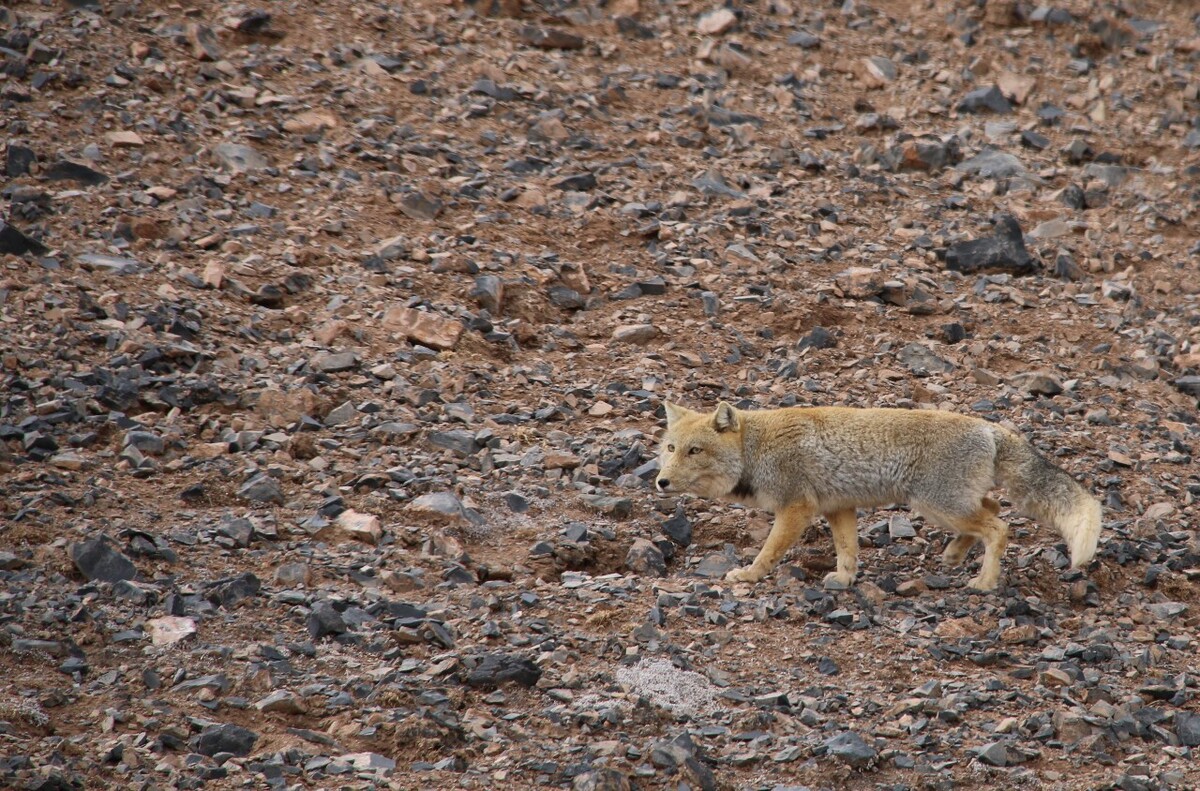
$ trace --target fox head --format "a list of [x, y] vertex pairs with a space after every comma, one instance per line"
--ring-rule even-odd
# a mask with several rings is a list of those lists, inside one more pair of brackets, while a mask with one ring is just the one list
[[740, 490], [746, 488], [742, 483], [744, 471], [742, 431], [743, 416], [727, 402], [721, 402], [713, 413], [699, 413], [666, 401], [667, 428], [660, 457], [660, 470], [656, 483], [659, 491], [689, 493], [709, 498], [745, 495]]

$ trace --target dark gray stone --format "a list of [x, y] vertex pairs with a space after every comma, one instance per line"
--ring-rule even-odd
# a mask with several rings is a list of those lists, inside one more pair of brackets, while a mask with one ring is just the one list
[[48, 248], [37, 240], [27, 236], [10, 224], [0, 220], [0, 255], [8, 254], [19, 256], [27, 254], [41, 255], [48, 252]]
[[980, 748], [976, 752], [976, 757], [980, 762], [991, 766], [1004, 767], [1010, 763], [1009, 756], [1009, 752], [1007, 746], [1001, 742], [992, 742]]
[[946, 373], [954, 370], [955, 365], [940, 357], [927, 347], [918, 343], [910, 343], [897, 353], [897, 360], [903, 364], [915, 375], [924, 376], [934, 373]]
[[1173, 383], [1176, 388], [1189, 395], [1196, 397], [1200, 397], [1200, 376], [1194, 375], [1187, 375], [1175, 379]]
[[724, 552], [711, 554], [705, 557], [695, 569], [694, 574], [698, 576], [709, 578], [722, 578], [730, 571], [739, 566], [739, 561], [731, 549]]
[[97, 538], [70, 545], [69, 554], [77, 569], [89, 580], [113, 583], [124, 580], [131, 580], [137, 576], [137, 568], [130, 559], [114, 549], [103, 538]]
[[449, 450], [461, 456], [468, 456], [479, 450], [479, 446], [476, 441], [474, 432], [462, 430], [453, 430], [444, 432], [432, 432], [428, 437], [428, 442], [436, 447]]
[[1180, 710], [1175, 713], [1176, 736], [1183, 745], [1190, 747], [1200, 747], [1200, 714]]
[[853, 768], [864, 768], [876, 759], [878, 753], [874, 748], [864, 742], [859, 735], [851, 731], [846, 731], [827, 740], [824, 745], [828, 754], [837, 758]]
[[123, 443], [125, 447], [136, 447], [140, 452], [150, 455], [161, 455], [165, 449], [165, 443], [163, 439], [151, 431], [127, 431]]
[[230, 609], [247, 599], [257, 595], [261, 589], [261, 582], [258, 577], [249, 571], [235, 577], [217, 581], [207, 593], [206, 599], [215, 606]]
[[807, 348], [820, 349], [834, 348], [837, 344], [837, 340], [833, 333], [821, 326], [815, 327], [797, 343], [797, 350], [803, 350]]
[[255, 732], [240, 726], [229, 724], [223, 724], [206, 727], [193, 741], [193, 748], [196, 752], [210, 757], [220, 753], [229, 753], [236, 756], [246, 756], [251, 752], [259, 737]]
[[334, 373], [352, 370], [358, 367], [360, 361], [354, 352], [341, 352], [339, 353], [319, 353], [310, 360], [310, 366], [316, 370], [326, 373]]
[[632, 512], [632, 500], [628, 498], [597, 495], [587, 495], [583, 499], [587, 506], [595, 510], [618, 519], [628, 518]]
[[959, 112], [1008, 114], [1012, 112], [1012, 105], [997, 86], [993, 85], [986, 88], [980, 88], [967, 93], [957, 108]]
[[1019, 158], [1009, 153], [995, 149], [989, 146], [984, 148], [979, 154], [956, 165], [956, 169], [966, 173], [984, 178], [1009, 178], [1026, 174], [1027, 170]]
[[566, 191], [588, 191], [596, 188], [598, 184], [596, 177], [590, 173], [585, 173], [568, 176], [559, 180], [553, 185], [558, 189]]
[[661, 531], [682, 548], [690, 545], [693, 535], [692, 524], [683, 512], [679, 511], [673, 516], [662, 523]]
[[790, 35], [787, 40], [788, 45], [800, 47], [802, 49], [814, 49], [820, 47], [821, 43], [820, 38], [806, 31], [799, 31]]
[[218, 527], [218, 534], [226, 537], [232, 540], [237, 547], [249, 547], [254, 531], [253, 524], [247, 519], [225, 517]]
[[496, 275], [481, 275], [476, 278], [472, 295], [480, 306], [494, 316], [498, 315], [502, 309], [503, 291], [503, 281]]
[[1031, 274], [1036, 268], [1036, 263], [1025, 247], [1023, 235], [1018, 223], [1011, 215], [1003, 215], [996, 221], [996, 235], [955, 243], [948, 248], [945, 257], [947, 269], [968, 274], [984, 272], [1006, 272], [1017, 275]]
[[572, 791], [632, 791], [636, 788], [629, 777], [615, 769], [605, 768], [587, 772], [576, 776], [572, 785]]
[[109, 180], [108, 176], [85, 165], [65, 160], [62, 160], [51, 165], [43, 171], [43, 177], [50, 181], [70, 181], [89, 186], [97, 186], [105, 183]]
[[327, 635], [339, 635], [347, 632], [348, 628], [341, 614], [328, 601], [318, 601], [313, 604], [309, 615], [306, 620], [306, 625], [310, 635], [314, 639], [318, 639]]
[[542, 671], [532, 660], [507, 653], [489, 653], [477, 657], [474, 665], [468, 672], [466, 680], [468, 685], [478, 687], [493, 687], [512, 682], [527, 687], [532, 687], [541, 677]]
[[30, 174], [32, 164], [36, 161], [36, 154], [32, 149], [15, 144], [10, 143], [7, 148], [6, 157], [6, 174], [9, 179], [13, 179]]
[[239, 496], [253, 502], [273, 502], [282, 505], [285, 500], [281, 485], [277, 480], [267, 474], [259, 474], [244, 484], [238, 491]]
[[628, 568], [635, 573], [651, 576], [666, 576], [666, 564], [662, 550], [653, 543], [643, 538], [636, 538], [628, 551], [625, 563]]

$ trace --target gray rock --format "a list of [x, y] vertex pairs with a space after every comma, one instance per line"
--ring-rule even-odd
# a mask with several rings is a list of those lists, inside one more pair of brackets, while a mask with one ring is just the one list
[[888, 58], [881, 56], [869, 56], [866, 60], [875, 68], [883, 79], [889, 82], [894, 81], [898, 74], [896, 64]]
[[9, 254], [16, 256], [22, 256], [26, 254], [42, 255], [48, 252], [48, 248], [40, 242], [27, 236], [11, 225], [0, 219], [0, 255]]
[[469, 456], [478, 451], [480, 447], [475, 438], [475, 433], [463, 430], [453, 430], [444, 432], [432, 432], [428, 437], [428, 441], [433, 446], [451, 451], [461, 456]]
[[1157, 620], [1169, 620], [1185, 612], [1188, 608], [1187, 604], [1180, 602], [1173, 602], [1150, 603], [1145, 607]]
[[246, 756], [251, 752], [259, 737], [255, 732], [240, 726], [229, 724], [208, 726], [198, 736], [193, 739], [193, 748], [196, 752], [210, 757], [220, 753], [228, 753], [238, 756]]
[[358, 772], [389, 772], [397, 768], [395, 760], [374, 752], [362, 752], [342, 755], [338, 760], [347, 764]]
[[878, 753], [874, 748], [864, 742], [859, 735], [851, 731], [846, 731], [827, 740], [824, 744], [827, 754], [837, 758], [853, 768], [864, 768], [876, 759]]
[[628, 776], [614, 769], [606, 768], [587, 772], [576, 776], [572, 785], [572, 791], [632, 791], [636, 788]]
[[787, 40], [788, 45], [800, 47], [802, 49], [812, 49], [820, 47], [821, 43], [821, 38], [806, 31], [799, 31], [790, 35]]
[[807, 348], [820, 349], [834, 348], [837, 344], [837, 340], [833, 333], [823, 327], [815, 327], [797, 343], [797, 350], [803, 350]]
[[442, 201], [420, 192], [408, 192], [401, 196], [397, 203], [402, 213], [411, 219], [426, 221], [434, 220], [442, 211], [445, 205]]
[[327, 635], [337, 635], [345, 633], [348, 629], [347, 625], [341, 614], [327, 601], [317, 601], [312, 606], [311, 611], [306, 620], [306, 626], [312, 639], [318, 639]]
[[612, 334], [612, 339], [617, 342], [641, 345], [653, 340], [659, 333], [658, 329], [652, 324], [638, 324], [636, 325], [625, 325], [617, 327]]
[[245, 483], [238, 491], [239, 496], [250, 501], [263, 503], [272, 502], [279, 504], [283, 504], [285, 500], [281, 485], [276, 479], [268, 475], [260, 473]]
[[360, 361], [354, 352], [343, 352], [335, 353], [323, 352], [315, 355], [309, 360], [309, 365], [316, 370], [326, 373], [334, 373], [352, 370], [358, 367]]
[[587, 495], [583, 497], [583, 502], [590, 508], [618, 519], [628, 518], [632, 513], [632, 500], [627, 498], [597, 495]]
[[731, 570], [739, 566], [739, 562], [730, 547], [725, 552], [709, 554], [698, 565], [693, 573], [698, 576], [718, 579], [722, 578]]
[[561, 190], [568, 191], [588, 191], [596, 188], [598, 184], [596, 177], [590, 173], [584, 173], [565, 177], [554, 183], [555, 187]]
[[217, 531], [219, 535], [227, 537], [238, 547], [248, 547], [253, 537], [253, 523], [244, 518], [232, 518], [226, 517], [221, 521]]
[[207, 593], [206, 599], [215, 606], [231, 609], [243, 601], [257, 595], [261, 589], [261, 582], [258, 577], [251, 572], [246, 572], [240, 575], [216, 582]]
[[1010, 762], [1009, 752], [1007, 746], [1001, 742], [992, 742], [980, 748], [976, 752], [976, 757], [980, 762], [991, 766], [1002, 767], [1007, 766]]
[[410, 507], [416, 510], [435, 513], [447, 516], [460, 518], [465, 517], [465, 509], [460, 499], [450, 492], [437, 492], [423, 495], [414, 499]]
[[140, 267], [139, 261], [129, 258], [99, 254], [84, 254], [77, 257], [79, 263], [93, 270], [103, 270], [122, 275], [132, 274], [138, 271]]
[[293, 693], [285, 690], [280, 690], [271, 693], [254, 704], [255, 708], [265, 713], [273, 713], [297, 714], [305, 712], [302, 701]]
[[704, 194], [713, 196], [743, 199], [747, 197], [746, 193], [730, 186], [719, 172], [710, 170], [692, 180], [692, 186]]
[[301, 584], [307, 584], [311, 578], [311, 571], [308, 565], [304, 563], [287, 563], [278, 567], [275, 574], [275, 581], [279, 584], [285, 586], [293, 586]]
[[1012, 112], [1012, 105], [997, 86], [993, 85], [986, 88], [980, 88], [967, 93], [957, 107], [959, 112], [976, 113], [982, 113], [987, 112], [999, 114], [1007, 114]]
[[897, 539], [912, 538], [916, 536], [916, 531], [908, 518], [901, 515], [895, 515], [890, 518], [888, 525], [888, 529], [889, 535], [893, 540]]
[[492, 275], [481, 275], [476, 278], [472, 294], [480, 306], [494, 316], [499, 315], [502, 308], [504, 290], [503, 282], [499, 277]]
[[1045, 372], [1031, 372], [1019, 375], [1013, 378], [1013, 383], [1027, 392], [1037, 395], [1053, 396], [1063, 393], [1063, 384], [1056, 375]]
[[937, 355], [927, 347], [918, 343], [910, 343], [897, 353], [897, 360], [906, 366], [914, 374], [920, 376], [926, 376], [933, 373], [946, 373], [954, 370], [955, 366]]
[[101, 538], [96, 538], [70, 545], [69, 555], [76, 567], [88, 580], [114, 583], [123, 580], [131, 580], [137, 576], [137, 568], [130, 559], [110, 546], [107, 541]]
[[468, 685], [478, 687], [495, 687], [510, 682], [527, 687], [535, 685], [542, 675], [542, 671], [532, 660], [515, 655], [501, 652], [495, 652], [474, 657], [469, 664], [473, 665], [467, 673], [466, 681]]
[[1187, 394], [1196, 397], [1200, 397], [1200, 376], [1194, 375], [1188, 375], [1176, 378], [1173, 382], [1174, 387]]
[[1175, 726], [1176, 736], [1183, 745], [1190, 747], [1200, 747], [1200, 714], [1179, 710], [1175, 714]]
[[357, 416], [358, 412], [356, 408], [352, 402], [346, 401], [329, 411], [325, 416], [323, 421], [326, 426], [335, 426], [342, 425], [351, 421]]
[[954, 169], [984, 178], [1007, 178], [1026, 175], [1027, 171], [1020, 159], [1009, 153], [987, 146], [979, 154], [956, 165]]
[[547, 295], [552, 305], [561, 309], [568, 310], [577, 310], [585, 307], [585, 301], [582, 295], [573, 289], [562, 285], [552, 285], [547, 290]]
[[627, 554], [625, 563], [630, 570], [641, 575], [652, 576], [666, 576], [666, 564], [662, 550], [655, 544], [644, 538], [636, 538]]
[[47, 167], [42, 174], [47, 181], [71, 181], [88, 186], [97, 186], [105, 183], [110, 179], [107, 175], [83, 164], [65, 160], [61, 160]]
[[692, 524], [685, 514], [681, 509], [668, 520], [664, 521], [660, 527], [663, 533], [668, 536], [671, 540], [681, 547], [686, 547], [691, 544], [693, 536]]
[[1032, 273], [1036, 268], [1035, 261], [1026, 249], [1021, 229], [1012, 215], [1004, 215], [996, 222], [996, 235], [954, 243], [947, 250], [945, 259], [948, 270], [970, 274], [985, 272], [1005, 272], [1020, 275]]
[[152, 455], [161, 455], [165, 449], [165, 444], [163, 439], [154, 433], [146, 431], [130, 431], [126, 433], [123, 443], [125, 447], [134, 446], [142, 453]]
[[5, 173], [9, 180], [30, 174], [31, 168], [37, 157], [33, 149], [10, 142], [7, 146], [5, 165]]
[[219, 166], [232, 173], [243, 173], [265, 169], [269, 166], [269, 161], [252, 147], [244, 145], [231, 143], [222, 143], [213, 148], [212, 153]]

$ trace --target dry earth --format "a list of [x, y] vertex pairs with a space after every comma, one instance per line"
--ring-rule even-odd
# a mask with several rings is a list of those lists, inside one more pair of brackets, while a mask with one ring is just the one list
[[[0, 262], [0, 785], [16, 788], [1124, 789], [1199, 788], [1197, 445], [1200, 149], [1200, 16], [1189, 2], [983, 1], [536, 2], [178, 2], [46, 0], [0, 6]], [[833, 557], [826, 527], [817, 524], [776, 575], [755, 586], [724, 584], [723, 571], [754, 553], [768, 516], [737, 507], [656, 497], [650, 488], [664, 397], [707, 408], [723, 397], [747, 408], [797, 404], [885, 405], [961, 411], [1014, 426], [1103, 500], [1106, 523], [1097, 561], [1071, 573], [1058, 537], [1016, 516], [1001, 590], [984, 596], [963, 587], [974, 569], [938, 566], [946, 536], [902, 508], [860, 514], [862, 575], [850, 591], [821, 589]]]

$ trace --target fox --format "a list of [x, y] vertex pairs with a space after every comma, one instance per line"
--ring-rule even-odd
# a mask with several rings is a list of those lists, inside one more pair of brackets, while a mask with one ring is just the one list
[[1069, 546], [1071, 568], [1083, 567], [1095, 557], [1101, 532], [1102, 505], [1068, 474], [1042, 456], [1020, 434], [982, 419], [945, 411], [847, 407], [795, 407], [741, 411], [723, 400], [708, 414], [664, 401], [667, 423], [655, 486], [662, 493], [682, 493], [737, 502], [771, 512], [775, 520], [763, 547], [750, 565], [730, 570], [725, 580], [756, 583], [769, 574], [815, 518], [823, 515], [830, 527], [836, 554], [836, 569], [823, 578], [826, 588], [851, 587], [858, 573], [857, 508], [906, 503], [929, 521], [954, 535], [942, 553], [944, 564], [959, 565], [978, 541], [984, 544], [979, 573], [968, 582], [969, 588], [989, 592], [998, 586], [1009, 526], [999, 518], [1001, 507], [988, 493], [998, 485], [1006, 489], [1019, 512], [1055, 528]]

